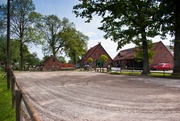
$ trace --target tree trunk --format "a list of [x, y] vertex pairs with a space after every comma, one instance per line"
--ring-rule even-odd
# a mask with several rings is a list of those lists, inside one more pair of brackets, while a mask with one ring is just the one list
[[142, 35], [143, 45], [142, 44], [143, 52], [143, 70], [141, 74], [149, 74], [150, 72], [149, 67], [149, 63], [148, 50], [148, 45], [146, 37], [143, 33]]
[[21, 39], [20, 42], [20, 59], [21, 57], [20, 64], [20, 71], [23, 71], [23, 64], [24, 66], [23, 61], [24, 57], [23, 56], [23, 44]]
[[180, 75], [180, 1], [178, 0], [176, 0], [176, 4], [175, 17], [176, 22], [175, 20], [176, 23], [175, 26], [175, 35], [174, 50], [174, 62], [173, 75]]
[[74, 65], [76, 65], [76, 53], [74, 51], [74, 59], [73, 62], [74, 60]]

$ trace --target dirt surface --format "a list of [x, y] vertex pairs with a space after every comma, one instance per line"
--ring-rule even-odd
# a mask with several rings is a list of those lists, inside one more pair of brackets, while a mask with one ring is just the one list
[[113, 75], [100, 73], [90, 72], [72, 72], [66, 71], [64, 72], [26, 72], [16, 73], [16, 78], [20, 85], [25, 91], [28, 95], [31, 102], [33, 106], [37, 111], [41, 117], [42, 121], [180, 121], [180, 80], [176, 79], [164, 79], [148, 77], [129, 76], [119, 75]]

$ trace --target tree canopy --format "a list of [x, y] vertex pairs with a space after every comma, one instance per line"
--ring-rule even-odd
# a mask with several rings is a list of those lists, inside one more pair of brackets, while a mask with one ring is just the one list
[[83, 54], [84, 54], [87, 48], [87, 43], [88, 37], [86, 36], [82, 33], [76, 30], [74, 23], [70, 22], [67, 18], [63, 18], [62, 20], [55, 15], [47, 15], [49, 16], [45, 16], [43, 20], [43, 23], [39, 25], [39, 29], [44, 32], [45, 45], [43, 46], [43, 50], [45, 55], [52, 54], [57, 57], [58, 56], [64, 52], [67, 56], [69, 56], [73, 63], [76, 63], [76, 59]]
[[[19, 44], [17, 40], [11, 40], [11, 47], [10, 45], [11, 50], [10, 48], [11, 63], [14, 63], [12, 64], [19, 62], [20, 58], [19, 53]], [[7, 57], [6, 59], [7, 55], [7, 45], [6, 38], [4, 36], [0, 36], [0, 59], [2, 62], [3, 60], [6, 65], [7, 63]]]
[[156, 16], [158, 9], [158, 3], [150, 0], [122, 0], [118, 1], [110, 0], [103, 1], [105, 0], [84, 0], [79, 4], [75, 6], [74, 7], [74, 13], [78, 16], [87, 18], [86, 22], [90, 22], [95, 14], [102, 17], [102, 26], [99, 27], [99, 29], [105, 32], [104, 38], [110, 38], [114, 41], [118, 43], [118, 49], [131, 42], [137, 44], [137, 43], [142, 45], [143, 49], [143, 72], [141, 73], [148, 74], [149, 72], [148, 51], [148, 45], [149, 37], [154, 37], [159, 34], [159, 27], [158, 20], [156, 20]]
[[67, 54], [69, 58], [70, 56], [71, 62], [72, 62], [76, 65], [78, 61], [79, 61], [81, 56], [87, 51], [87, 41], [89, 38], [81, 32], [76, 30], [77, 29], [73, 29], [73, 31], [72, 29], [70, 33], [69, 31], [69, 35], [66, 35], [65, 33], [62, 35], [68, 36], [70, 37], [69, 42], [66, 46], [65, 49], [66, 56]]
[[159, 12], [161, 19], [160, 19], [161, 21], [160, 26], [161, 24], [161, 29], [163, 37], [165, 38], [167, 34], [172, 35], [170, 36], [174, 37], [174, 63], [173, 74], [176, 75], [180, 75], [180, 55], [179, 57], [180, 49], [180, 0], [160, 0], [160, 12]]
[[108, 59], [108, 57], [106, 55], [102, 54], [99, 58], [100, 63], [105, 63]]
[[[40, 31], [37, 30], [35, 26], [36, 26], [37, 22], [39, 22], [41, 18], [41, 16], [40, 14], [35, 12], [35, 5], [34, 5], [32, 0], [14, 0], [11, 2], [10, 9], [10, 14], [11, 34], [11, 38], [19, 41], [20, 53], [21, 62], [20, 60], [21, 70], [23, 69], [24, 56], [23, 55], [23, 45], [33, 43], [38, 44], [42, 42], [40, 41], [42, 36]], [[3, 5], [2, 14], [1, 19], [0, 20], [4, 22], [5, 25], [6, 23], [7, 13], [6, 8], [7, 10], [7, 5]]]

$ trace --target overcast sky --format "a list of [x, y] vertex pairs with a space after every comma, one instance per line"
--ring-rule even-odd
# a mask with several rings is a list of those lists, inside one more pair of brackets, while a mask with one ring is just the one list
[[[88, 50], [91, 46], [92, 47], [99, 43], [97, 42], [101, 42], [101, 43], [104, 48], [112, 58], [113, 59], [117, 54], [120, 50], [117, 51], [116, 48], [117, 48], [117, 44], [110, 40], [105, 40], [103, 37], [104, 33], [96, 28], [102, 25], [100, 24], [101, 18], [96, 16], [93, 19], [90, 23], [87, 23], [83, 22], [87, 19], [77, 18], [76, 18], [75, 14], [72, 13], [73, 7], [75, 5], [79, 3], [79, 0], [33, 0], [34, 3], [36, 7], [36, 12], [40, 13], [44, 15], [49, 15], [54, 14], [58, 16], [61, 19], [65, 17], [75, 24], [76, 28], [84, 34], [88, 36], [89, 36], [88, 46]], [[32, 47], [31, 50], [31, 52], [35, 52], [37, 53], [39, 58], [42, 59], [43, 55], [41, 49], [41, 47]], [[166, 45], [170, 44], [169, 43], [169, 40], [163, 40], [163, 41], [158, 37], [157, 37], [153, 39], [153, 42], [161, 41]], [[136, 45], [131, 44], [127, 44], [129, 45], [124, 46], [121, 50], [134, 47]], [[8, 1], [6, 0], [0, 0], [0, 4], [4, 3], [4, 4]]]

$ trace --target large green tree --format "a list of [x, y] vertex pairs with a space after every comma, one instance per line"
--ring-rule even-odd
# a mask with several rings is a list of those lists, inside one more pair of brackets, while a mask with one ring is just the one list
[[34, 53], [30, 54], [32, 53], [27, 53], [25, 56], [25, 62], [27, 65], [32, 66], [41, 65], [41, 60], [38, 58], [37, 53]]
[[60, 19], [55, 15], [49, 15], [44, 17], [43, 23], [39, 25], [39, 29], [42, 31], [43, 31], [45, 39], [45, 46], [43, 46], [43, 51], [45, 55], [52, 54], [57, 57], [58, 56], [62, 54], [63, 52], [71, 59], [73, 63], [76, 63], [76, 59], [83, 54], [84, 54], [87, 48], [87, 43], [88, 37], [76, 30], [74, 23], [70, 22], [67, 18]]
[[[19, 62], [20, 58], [19, 53], [19, 42], [16, 40], [11, 40], [11, 44], [10, 49], [11, 47], [10, 52], [11, 60], [12, 64]], [[0, 59], [2, 62], [3, 60], [6, 65], [7, 65], [7, 41], [5, 37], [4, 36], [0, 36]]]
[[87, 18], [87, 22], [90, 22], [95, 14], [102, 17], [102, 22], [101, 20], [102, 25], [99, 29], [104, 31], [105, 33], [104, 37], [106, 38], [110, 38], [114, 41], [118, 43], [118, 49], [127, 44], [132, 42], [136, 44], [139, 43], [142, 45], [143, 49], [143, 74], [147, 74], [151, 72], [149, 71], [148, 52], [148, 37], [153, 37], [157, 35], [158, 35], [158, 28], [159, 28], [155, 18], [157, 13], [158, 7], [158, 3], [151, 0], [121, 0], [117, 1], [111, 0], [84, 0], [79, 4], [75, 6], [74, 7], [74, 13], [78, 16]]
[[[35, 5], [34, 5], [32, 0], [13, 0], [11, 3], [10, 8], [10, 12], [11, 18], [10, 16], [11, 34], [11, 38], [18, 40], [20, 45], [20, 55], [21, 59], [20, 64], [21, 65], [20, 69], [22, 70], [24, 65], [23, 62], [24, 58], [23, 53], [23, 46], [26, 44], [34, 43], [37, 44], [41, 43], [41, 31], [37, 31], [39, 30], [35, 27], [37, 23], [41, 21], [41, 15], [35, 12]], [[6, 10], [7, 6], [5, 4], [3, 7], [3, 13], [1, 17], [1, 20], [5, 21], [6, 19], [6, 14], [7, 16]], [[4, 22], [5, 24], [8, 22]]]
[[78, 61], [79, 61], [81, 56], [87, 51], [87, 41], [89, 38], [81, 32], [76, 30], [75, 28], [71, 29], [68, 29], [70, 30], [64, 33], [62, 33], [63, 38], [66, 39], [64, 38], [69, 38], [68, 43], [65, 47], [65, 51], [66, 55], [68, 55], [69, 58], [70, 56], [71, 62], [72, 62], [76, 65]]
[[162, 34], [165, 38], [167, 34], [169, 34], [173, 37], [175, 37], [174, 40], [174, 63], [173, 74], [176, 75], [180, 75], [180, 0], [159, 0], [160, 2], [160, 10], [159, 14], [161, 15], [161, 28]]
[[108, 59], [108, 57], [106, 55], [102, 54], [99, 58], [99, 62], [101, 63], [102, 66]]
[[63, 52], [64, 48], [67, 44], [70, 37], [68, 36], [66, 36], [66, 38], [61, 37], [63, 36], [62, 33], [65, 33], [67, 30], [67, 28], [75, 27], [73, 26], [75, 25], [66, 18], [63, 18], [62, 20], [57, 17], [59, 16], [53, 15], [47, 15], [49, 16], [45, 16], [43, 20], [42, 24], [39, 25], [39, 29], [44, 33], [45, 45], [43, 47], [43, 51], [45, 55], [52, 54], [55, 56], [56, 56], [62, 52]]

